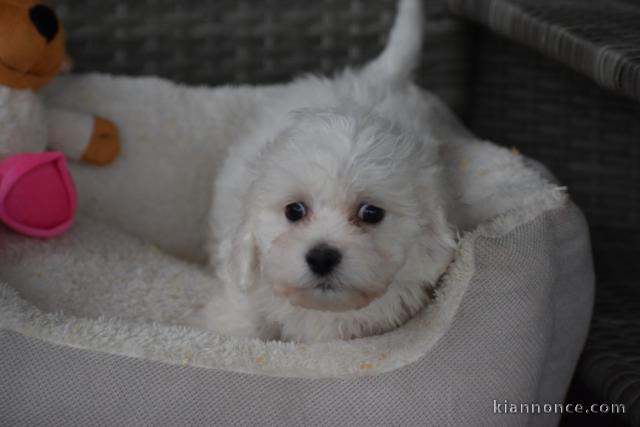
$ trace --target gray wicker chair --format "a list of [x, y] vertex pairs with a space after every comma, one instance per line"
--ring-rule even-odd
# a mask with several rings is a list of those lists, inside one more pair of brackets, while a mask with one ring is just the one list
[[[590, 225], [597, 279], [595, 310], [590, 333], [577, 373], [578, 381], [592, 393], [593, 401], [625, 403], [624, 420], [631, 425], [640, 425], [640, 299], [638, 256], [640, 252], [640, 94], [640, 4], [632, 0], [551, 1], [505, 0], [473, 1], [449, 0], [453, 12], [476, 23], [471, 92], [469, 96], [468, 122], [479, 136], [512, 145], [546, 164], [568, 188], [573, 198], [585, 212]], [[607, 420], [598, 425], [610, 425], [613, 421]]]
[[[480, 136], [512, 146], [546, 164], [566, 185], [590, 222], [599, 281], [595, 317], [577, 377], [601, 400], [627, 404], [626, 421], [640, 425], [640, 288], [637, 284], [640, 243], [640, 46], [640, 7], [635, 0], [543, 0], [453, 0], [428, 2], [429, 26], [428, 53], [418, 74], [418, 81], [444, 98]], [[331, 72], [347, 64], [360, 63], [382, 47], [393, 15], [396, 0], [294, 2], [290, 0], [193, 0], [178, 2], [166, 0], [53, 0], [53, 4], [65, 22], [69, 33], [69, 48], [80, 72], [92, 70], [122, 74], [154, 74], [193, 84], [252, 83], [281, 81], [307, 71]], [[469, 24], [458, 18], [465, 18], [478, 25]]]

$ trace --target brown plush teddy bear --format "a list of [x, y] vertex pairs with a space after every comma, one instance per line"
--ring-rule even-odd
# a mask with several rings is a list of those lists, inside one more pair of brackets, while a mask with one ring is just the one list
[[120, 147], [117, 128], [108, 120], [85, 113], [46, 107], [33, 91], [44, 85], [57, 75], [66, 59], [64, 30], [58, 18], [50, 8], [36, 0], [0, 0], [0, 157], [25, 152], [41, 151], [47, 148], [62, 152], [70, 158], [97, 165], [106, 165], [117, 157]]

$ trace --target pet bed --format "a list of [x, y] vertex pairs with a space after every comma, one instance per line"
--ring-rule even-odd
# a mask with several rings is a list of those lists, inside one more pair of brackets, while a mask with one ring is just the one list
[[[205, 223], [212, 180], [225, 148], [212, 142], [217, 120], [238, 120], [234, 129], [243, 129], [242, 117], [220, 117], [220, 105], [231, 105], [239, 96], [278, 97], [283, 86], [237, 89], [186, 88], [157, 78], [133, 78], [87, 75], [61, 79], [45, 93], [50, 103], [69, 108], [79, 107], [113, 119], [120, 127], [123, 144], [122, 157], [110, 167], [99, 169], [78, 165], [73, 167], [81, 208], [75, 227], [62, 238], [51, 241], [29, 240], [0, 228], [0, 420], [6, 425], [230, 425], [549, 425], [557, 422], [559, 414], [503, 414], [505, 404], [525, 402], [560, 403], [563, 399], [588, 328], [593, 296], [593, 279], [588, 232], [582, 214], [544, 169], [516, 153], [473, 138], [437, 99], [427, 94], [428, 110], [424, 113], [436, 136], [448, 142], [443, 153], [448, 188], [460, 207], [458, 222], [464, 225], [456, 258], [441, 281], [435, 302], [398, 330], [365, 339], [306, 345], [235, 338], [181, 326], [183, 320], [202, 304], [212, 280], [202, 267]], [[239, 136], [230, 132], [222, 137], [227, 145]]]

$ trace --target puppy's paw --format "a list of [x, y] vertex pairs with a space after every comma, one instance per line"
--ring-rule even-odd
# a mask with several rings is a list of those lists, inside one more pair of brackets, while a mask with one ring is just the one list
[[112, 122], [96, 115], [93, 130], [90, 141], [81, 159], [84, 162], [100, 166], [109, 164], [117, 157], [120, 151], [120, 142], [118, 129]]

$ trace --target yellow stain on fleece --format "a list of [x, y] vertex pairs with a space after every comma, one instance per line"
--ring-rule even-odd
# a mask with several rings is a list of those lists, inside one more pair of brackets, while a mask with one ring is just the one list
[[193, 353], [190, 351], [186, 351], [183, 355], [182, 362], [182, 366], [186, 366], [190, 364], [192, 361], [193, 357]]
[[369, 370], [373, 368], [374, 368], [374, 364], [370, 362], [362, 362], [360, 365], [360, 369], [363, 370]]

